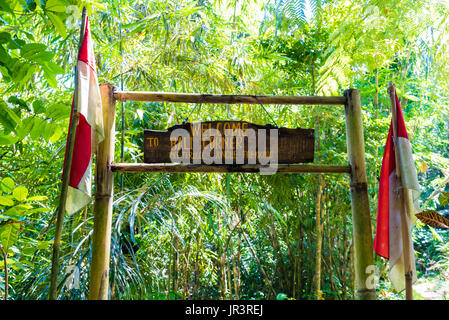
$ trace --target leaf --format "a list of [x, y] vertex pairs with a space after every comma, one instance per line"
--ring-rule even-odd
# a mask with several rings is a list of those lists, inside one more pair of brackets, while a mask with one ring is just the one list
[[40, 250], [48, 248], [51, 244], [51, 241], [38, 241], [37, 245]]
[[47, 118], [51, 118], [54, 121], [56, 121], [69, 118], [70, 116], [70, 106], [60, 103], [56, 103], [58, 104], [54, 104], [47, 108], [45, 114]]
[[6, 32], [0, 32], [0, 44], [4, 44], [9, 42], [10, 40], [11, 42], [11, 37], [10, 33]]
[[16, 200], [21, 201], [25, 200], [28, 194], [28, 190], [26, 187], [22, 186], [17, 186], [13, 191], [13, 195]]
[[444, 207], [445, 206], [449, 204], [449, 192], [441, 192], [441, 193], [438, 199], [440, 204], [440, 206]]
[[32, 139], [36, 139], [43, 135], [43, 131], [44, 133], [46, 129], [47, 123], [44, 119], [36, 118], [35, 117], [34, 122], [33, 128], [30, 132], [30, 136]]
[[14, 205], [14, 201], [9, 198], [8, 198], [4, 196], [0, 196], [0, 205], [7, 206], [12, 206]]
[[34, 113], [39, 114], [45, 112], [44, 102], [41, 100], [38, 99], [34, 101], [33, 102], [32, 104]]
[[3, 179], [2, 180], [0, 184], [1, 185], [1, 189], [5, 192], [12, 192], [12, 191], [14, 188], [15, 184], [12, 178], [7, 177]]
[[58, 140], [61, 136], [62, 135], [62, 131], [60, 127], [57, 127], [54, 132], [52, 136], [49, 139], [50, 142], [53, 143], [57, 141], [58, 141]]
[[55, 88], [57, 87], [57, 83], [55, 75], [51, 73], [44, 71], [44, 76], [46, 79], [48, 83], [51, 87]]
[[17, 205], [16, 205], [3, 212], [4, 216], [6, 216], [16, 219], [22, 218], [21, 217], [30, 215], [33, 213], [31, 209], [32, 209], [32, 206], [27, 204], [19, 204]]
[[64, 1], [58, 0], [47, 0], [46, 3], [46, 7], [45, 5], [46, 10], [48, 10], [56, 12], [65, 12], [66, 10], [66, 5]]
[[11, 145], [17, 142], [19, 138], [11, 135], [11, 134], [7, 135], [0, 135], [0, 146], [3, 145]]
[[26, 111], [31, 111], [27, 104], [24, 100], [19, 98], [15, 96], [10, 96], [7, 101], [10, 103], [20, 106], [22, 108], [28, 110]]
[[[11, 64], [12, 58], [11, 60], [11, 56], [8, 53], [4, 48], [4, 47], [0, 45], [0, 61], [2, 61], [2, 64], [8, 65]], [[2, 73], [6, 73], [2, 71]], [[9, 71], [8, 68], [7, 70]]]
[[8, 223], [8, 224], [0, 226], [0, 241], [5, 251], [7, 250], [17, 241], [18, 235], [20, 231], [20, 223]]
[[289, 297], [284, 293], [280, 293], [276, 296], [276, 300], [285, 300]]
[[28, 58], [33, 55], [40, 52], [45, 50], [48, 47], [44, 44], [38, 43], [30, 43], [23, 45], [20, 50], [21, 54], [23, 58]]
[[10, 4], [8, 2], [4, 1], [0, 1], [0, 9], [4, 11], [9, 12], [12, 14], [14, 14]]
[[16, 115], [12, 109], [8, 107], [5, 103], [0, 103], [0, 107], [2, 114], [1, 116], [3, 117], [5, 112], [15, 123], [16, 124], [20, 125], [21, 123], [21, 119]]
[[444, 217], [436, 212], [437, 211], [430, 210], [428, 211], [424, 211], [420, 213], [416, 214], [416, 216], [419, 220], [428, 225], [432, 227], [448, 229], [449, 227], [449, 220]]
[[14, 130], [17, 125], [7, 114], [7, 112], [3, 109], [7, 108], [5, 103], [2, 101], [0, 101], [0, 125], [1, 123], [4, 127], [4, 133], [7, 134]]
[[49, 51], [42, 51], [40, 52], [35, 54], [29, 57], [29, 59], [34, 61], [40, 64], [41, 65], [51, 62], [55, 54]]
[[35, 123], [35, 117], [30, 117], [23, 119], [22, 125], [17, 128], [16, 131], [17, 135], [22, 139], [30, 133]]
[[47, 15], [51, 21], [55, 28], [58, 33], [64, 38], [68, 35], [67, 34], [64, 23], [63, 22], [58, 16], [50, 12], [47, 12]]
[[49, 61], [41, 66], [43, 67], [43, 68], [45, 72], [51, 73], [54, 74], [60, 74], [64, 73], [64, 69], [63, 69], [58, 65], [55, 63], [51, 61]]
[[[18, 38], [17, 37], [16, 35], [13, 39], [12, 37], [8, 44], [8, 48], [11, 49], [19, 49], [24, 45], [27, 43], [23, 40]], [[23, 31], [23, 30], [21, 31], [25, 33], [27, 33]], [[28, 37], [31, 41], [30, 37]], [[32, 40], [34, 41], [34, 39]]]
[[26, 200], [29, 201], [43, 201], [48, 199], [48, 197], [46, 196], [34, 196], [30, 197]]

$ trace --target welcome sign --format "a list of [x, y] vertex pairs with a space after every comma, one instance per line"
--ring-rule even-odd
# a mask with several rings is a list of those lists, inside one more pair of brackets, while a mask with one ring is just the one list
[[177, 162], [181, 163], [217, 165], [224, 164], [232, 165], [251, 164], [283, 163], [287, 164], [313, 162], [314, 154], [314, 130], [298, 128], [292, 129], [283, 127], [279, 128], [269, 125], [264, 126], [242, 121], [211, 121], [181, 124], [173, 126], [165, 130], [144, 130], [144, 163], [164, 163]]

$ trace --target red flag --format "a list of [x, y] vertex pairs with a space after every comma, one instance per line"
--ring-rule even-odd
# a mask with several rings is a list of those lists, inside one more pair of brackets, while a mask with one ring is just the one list
[[[100, 94], [95, 64], [95, 60], [89, 24], [88, 16], [86, 19], [85, 32], [78, 56], [77, 69], [77, 88], [74, 89], [78, 91], [77, 111], [79, 112], [79, 122], [76, 129], [70, 174], [69, 185], [67, 194], [66, 209], [69, 215], [78, 211], [91, 202], [91, 180], [92, 150], [95, 145], [103, 140], [104, 134], [103, 127], [102, 110]], [[70, 121], [72, 121], [74, 105], [72, 101], [72, 109]], [[67, 147], [66, 149], [66, 158], [67, 156]]]
[[[393, 122], [391, 122], [383, 158], [380, 176], [377, 215], [376, 235], [374, 241], [374, 249], [377, 254], [390, 260], [390, 279], [397, 290], [400, 291], [404, 289], [404, 265], [401, 217], [401, 210], [405, 210], [403, 205], [403, 201], [400, 190], [403, 186], [406, 192], [414, 191], [413, 195], [416, 199], [419, 194], [419, 185], [417, 179], [410, 143], [405, 124], [399, 100], [396, 94], [397, 122], [397, 150], [400, 156], [399, 158], [400, 172], [403, 180], [397, 178], [396, 173], [396, 169], [395, 152], [393, 140]], [[413, 212], [407, 212], [408, 221], [407, 222], [409, 230], [411, 230], [416, 219]], [[412, 239], [410, 238], [411, 257], [413, 276], [416, 277]]]

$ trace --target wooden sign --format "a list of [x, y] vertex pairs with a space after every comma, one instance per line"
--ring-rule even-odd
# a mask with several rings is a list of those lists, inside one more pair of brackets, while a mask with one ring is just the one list
[[[279, 128], [269, 125], [264, 126], [241, 121], [206, 121], [173, 126], [164, 131], [158, 130], [144, 130], [144, 163], [162, 163], [179, 162], [195, 164], [230, 164], [234, 165], [245, 164], [265, 164], [268, 157], [271, 162], [290, 164], [297, 163], [313, 162], [314, 154], [314, 130], [298, 128], [292, 129], [283, 127]], [[185, 161], [178, 161], [181, 157]]]

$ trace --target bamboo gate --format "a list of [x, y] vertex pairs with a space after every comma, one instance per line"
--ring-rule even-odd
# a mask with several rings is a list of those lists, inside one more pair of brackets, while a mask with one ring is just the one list
[[108, 300], [111, 229], [113, 209], [113, 186], [114, 172], [128, 173], [159, 172], [179, 173], [184, 172], [216, 172], [220, 173], [235, 172], [251, 173], [260, 171], [261, 165], [207, 165], [164, 163], [159, 164], [137, 163], [114, 163], [115, 123], [116, 113], [115, 106], [117, 101], [136, 101], [186, 103], [232, 104], [271, 104], [294, 105], [341, 105], [345, 107], [348, 165], [298, 164], [278, 164], [277, 173], [349, 174], [350, 184], [353, 230], [355, 275], [357, 288], [357, 295], [359, 299], [376, 299], [375, 289], [368, 284], [369, 275], [368, 271], [373, 264], [373, 247], [366, 173], [365, 152], [360, 93], [358, 89], [350, 89], [345, 91], [343, 96], [267, 96], [202, 94], [146, 92], [117, 91], [114, 85], [107, 83], [102, 83], [100, 87], [103, 109], [103, 117], [105, 138], [98, 146], [95, 178], [97, 191], [95, 195], [94, 208], [94, 223], [90, 280], [89, 299]]

